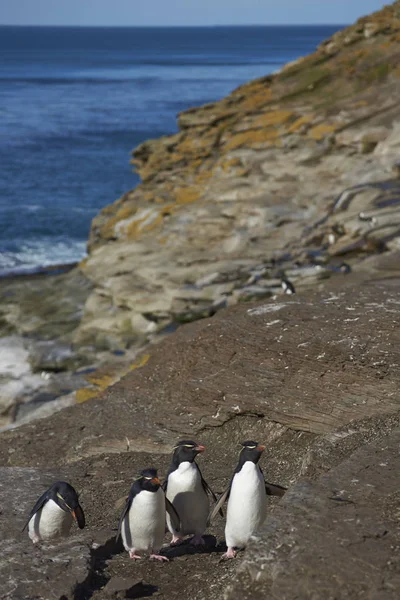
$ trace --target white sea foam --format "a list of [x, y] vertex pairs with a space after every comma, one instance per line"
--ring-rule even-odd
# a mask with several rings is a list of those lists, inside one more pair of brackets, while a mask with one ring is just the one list
[[81, 260], [86, 256], [86, 242], [80, 241], [67, 242], [59, 241], [54, 241], [50, 239], [31, 241], [21, 244], [17, 252], [0, 252], [0, 274], [13, 273], [20, 273], [59, 264], [66, 264]]

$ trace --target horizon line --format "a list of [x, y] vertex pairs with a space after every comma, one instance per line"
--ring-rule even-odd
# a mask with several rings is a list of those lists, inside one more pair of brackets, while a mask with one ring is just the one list
[[332, 27], [345, 27], [351, 25], [351, 23], [277, 23], [267, 24], [269, 23], [259, 24], [250, 23], [244, 24], [216, 24], [212, 25], [208, 24], [198, 25], [117, 25], [83, 25], [69, 24], [65, 25], [55, 24], [0, 24], [0, 27], [41, 28], [95, 28], [99, 29], [116, 28], [122, 28], [126, 29], [133, 28], [151, 29], [155, 28], [159, 29], [180, 28], [223, 28], [260, 27], [258, 28], [267, 27], [323, 27], [327, 26]]

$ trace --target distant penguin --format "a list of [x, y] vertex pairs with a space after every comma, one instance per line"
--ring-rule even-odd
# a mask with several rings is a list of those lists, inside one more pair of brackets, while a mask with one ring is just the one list
[[253, 441], [244, 441], [242, 445], [238, 464], [228, 487], [217, 503], [210, 518], [211, 522], [226, 500], [228, 500], [227, 517], [225, 531], [225, 536], [227, 547], [227, 551], [221, 558], [234, 558], [237, 553], [235, 548], [245, 548], [249, 539], [262, 524], [266, 516], [266, 495], [273, 495], [283, 496], [286, 489], [278, 485], [266, 483], [261, 469], [257, 463], [265, 447]]
[[39, 498], [31, 511], [28, 519], [22, 531], [28, 526], [28, 531], [30, 539], [35, 544], [41, 541], [47, 541], [59, 537], [66, 537], [69, 533], [74, 518], [81, 530], [85, 527], [85, 518], [84, 513], [79, 503], [78, 495], [73, 487], [69, 484], [65, 482], [56, 482]]
[[207, 527], [210, 507], [209, 500], [210, 494], [216, 502], [216, 496], [204, 479], [195, 460], [196, 456], [204, 451], [205, 447], [190, 440], [181, 440], [175, 447], [170, 468], [163, 486], [166, 496], [176, 509], [181, 521], [181, 528], [178, 532], [167, 515], [167, 526], [173, 537], [170, 545], [176, 545], [185, 535], [195, 535], [190, 542], [195, 545], [201, 545], [205, 543], [202, 536]]
[[180, 524], [179, 518], [174, 508], [166, 498], [157, 475], [157, 470], [150, 468], [142, 471], [133, 484], [119, 523], [117, 538], [121, 535], [124, 547], [129, 553], [130, 558], [135, 559], [143, 558], [138, 552], [143, 552], [149, 554], [150, 558], [162, 561], [168, 561], [168, 558], [159, 554], [165, 534], [166, 514], [166, 509], [174, 526], [179, 532]]
[[282, 278], [281, 282], [281, 286], [285, 294], [295, 294], [295, 288], [291, 281], [285, 278]]

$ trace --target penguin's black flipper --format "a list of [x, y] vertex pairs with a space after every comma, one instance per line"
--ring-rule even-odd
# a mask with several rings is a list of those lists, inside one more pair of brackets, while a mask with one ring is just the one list
[[288, 489], [282, 486], [265, 482], [265, 486], [266, 492], [267, 495], [278, 496], [282, 497]]
[[126, 503], [123, 511], [119, 521], [116, 539], [117, 542], [121, 534], [122, 526], [124, 520], [131, 506], [134, 496], [135, 495], [130, 494], [126, 501]]
[[46, 490], [39, 498], [32, 509], [26, 522], [22, 530], [21, 529], [21, 533], [25, 530], [31, 519], [43, 506], [45, 503], [49, 498], [49, 490]]
[[85, 527], [85, 523], [86, 523], [85, 519], [85, 515], [83, 510], [79, 503], [73, 512], [73, 516], [74, 515], [79, 528], [82, 529]]
[[178, 513], [172, 503], [166, 498], [165, 499], [166, 511], [167, 511], [170, 517], [171, 521], [171, 523], [176, 532], [179, 532], [181, 528], [181, 520]]
[[223, 515], [222, 508], [223, 504], [228, 500], [230, 494], [231, 486], [231, 482], [219, 499], [210, 515], [208, 519], [208, 524], [211, 524], [218, 512]]

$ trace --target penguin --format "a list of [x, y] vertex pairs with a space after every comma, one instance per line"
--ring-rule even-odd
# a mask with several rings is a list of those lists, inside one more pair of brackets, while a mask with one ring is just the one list
[[284, 293], [289, 295], [291, 294], [295, 294], [295, 288], [292, 282], [289, 280], [285, 278], [282, 278], [281, 282], [281, 286], [282, 288]]
[[245, 548], [251, 536], [264, 522], [266, 515], [266, 499], [267, 495], [283, 496], [286, 490], [283, 486], [266, 483], [261, 469], [258, 462], [265, 447], [254, 441], [243, 441], [238, 464], [228, 487], [219, 500], [210, 517], [211, 522], [225, 501], [228, 500], [225, 536], [228, 551], [221, 558], [226, 559], [236, 558], [237, 553], [236, 548]]
[[177, 545], [185, 535], [194, 535], [190, 542], [194, 545], [205, 545], [203, 534], [207, 527], [210, 507], [208, 496], [212, 496], [216, 503], [217, 499], [214, 493], [204, 479], [195, 459], [198, 454], [204, 452], [205, 447], [191, 440], [181, 440], [174, 448], [172, 462], [163, 486], [167, 498], [173, 505], [181, 518], [181, 528], [178, 532], [167, 515], [167, 526], [173, 537], [170, 545]]
[[31, 511], [22, 531], [28, 526], [28, 534], [33, 543], [36, 544], [40, 541], [48, 541], [58, 537], [66, 537], [69, 533], [74, 518], [81, 530], [85, 527], [85, 518], [83, 510], [79, 503], [78, 495], [74, 488], [67, 482], [60, 481], [53, 484], [37, 501]]
[[169, 515], [175, 529], [179, 532], [180, 526], [180, 519], [172, 504], [166, 499], [159, 480], [156, 469], [150, 468], [142, 471], [135, 480], [132, 486], [119, 522], [117, 540], [121, 536], [125, 550], [129, 552], [129, 555], [133, 560], [143, 558], [138, 552], [150, 553], [150, 558], [162, 561], [168, 561], [168, 557], [158, 554], [162, 546], [166, 528], [166, 510]]

